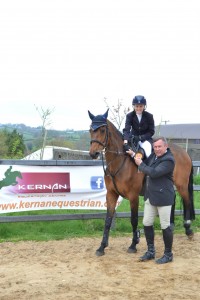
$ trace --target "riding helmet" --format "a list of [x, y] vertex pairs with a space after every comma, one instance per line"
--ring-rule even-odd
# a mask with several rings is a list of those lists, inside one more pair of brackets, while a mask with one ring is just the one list
[[144, 96], [139, 95], [137, 96], [136, 96], [133, 98], [132, 105], [143, 104], [141, 105], [146, 105], [146, 100]]

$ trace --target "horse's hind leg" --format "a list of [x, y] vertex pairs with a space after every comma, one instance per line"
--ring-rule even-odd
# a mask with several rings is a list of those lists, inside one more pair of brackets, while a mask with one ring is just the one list
[[184, 209], [184, 223], [185, 233], [190, 240], [192, 238], [194, 234], [192, 229], [191, 228], [192, 220], [193, 220], [195, 215], [193, 203], [193, 199], [194, 198], [190, 199], [191, 195], [188, 194], [188, 191], [185, 191], [184, 193], [183, 191], [181, 196], [182, 200]]
[[111, 210], [107, 209], [106, 217], [105, 220], [103, 236], [102, 241], [100, 247], [96, 250], [96, 254], [97, 256], [101, 256], [105, 254], [105, 253], [104, 249], [108, 246], [108, 242], [110, 230], [115, 210], [109, 211]]
[[185, 202], [184, 205], [184, 224], [185, 232], [189, 239], [191, 239], [192, 238], [194, 234], [192, 229], [190, 228], [192, 221], [193, 217], [192, 216], [192, 207], [191, 209], [190, 205], [185, 205]]
[[191, 160], [189, 160], [187, 165], [185, 160], [185, 168], [180, 170], [179, 174], [178, 176], [178, 171], [175, 177], [175, 183], [178, 192], [181, 197], [184, 209], [184, 224], [185, 232], [189, 239], [193, 237], [193, 231], [190, 227], [192, 222], [195, 218], [194, 202], [193, 191], [193, 169]]

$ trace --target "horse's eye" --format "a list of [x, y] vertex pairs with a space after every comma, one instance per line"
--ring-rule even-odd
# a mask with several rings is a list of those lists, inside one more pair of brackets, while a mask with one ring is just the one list
[[101, 134], [105, 133], [105, 129], [103, 128], [101, 128], [100, 132], [101, 130]]

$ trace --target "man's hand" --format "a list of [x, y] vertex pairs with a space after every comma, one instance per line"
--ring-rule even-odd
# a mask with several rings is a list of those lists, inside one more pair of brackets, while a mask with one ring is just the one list
[[130, 149], [127, 151], [125, 152], [130, 155], [132, 158], [135, 156], [135, 152], [131, 149]]

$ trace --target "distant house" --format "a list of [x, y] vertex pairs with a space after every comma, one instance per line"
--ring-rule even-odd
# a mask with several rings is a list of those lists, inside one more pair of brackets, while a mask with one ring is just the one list
[[160, 125], [156, 126], [156, 135], [158, 135], [166, 137], [168, 141], [178, 144], [182, 147], [188, 152], [192, 159], [193, 160], [200, 160], [200, 123], [198, 124], [172, 124]]

